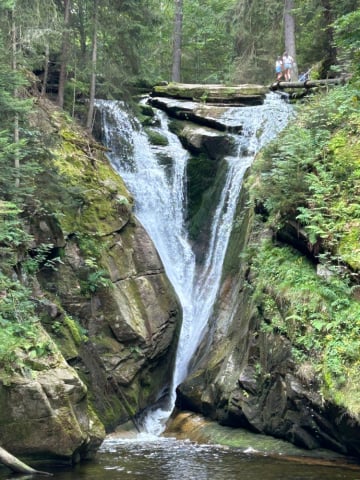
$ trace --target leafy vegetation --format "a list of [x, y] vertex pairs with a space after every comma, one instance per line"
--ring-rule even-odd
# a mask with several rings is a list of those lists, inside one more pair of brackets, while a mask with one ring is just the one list
[[26, 365], [25, 356], [30, 358], [44, 355], [50, 353], [50, 344], [46, 341], [40, 341], [39, 336], [39, 326], [34, 304], [31, 298], [31, 291], [16, 280], [12, 280], [4, 274], [0, 273], [0, 366], [9, 370], [15, 368], [19, 368]]
[[85, 295], [90, 295], [94, 293], [101, 288], [112, 288], [113, 284], [110, 279], [107, 271], [99, 267], [97, 260], [93, 257], [88, 257], [90, 258], [85, 259], [85, 264], [88, 269], [88, 274], [86, 280], [81, 282], [82, 286], [82, 293]]
[[360, 381], [359, 371], [360, 345], [360, 304], [353, 294], [354, 288], [349, 281], [335, 275], [330, 275], [326, 278], [319, 277], [310, 261], [290, 247], [275, 245], [271, 242], [265, 241], [260, 245], [252, 266], [252, 270], [256, 277], [256, 287], [254, 298], [263, 319], [262, 330], [283, 335], [291, 341], [295, 358], [299, 364], [310, 360], [314, 369], [323, 380], [323, 392], [332, 397], [340, 404], [348, 407], [354, 416], [360, 416], [360, 395], [355, 393], [354, 382]]
[[[269, 214], [269, 224], [279, 231], [289, 219], [296, 220], [306, 232], [311, 245], [319, 244], [323, 251], [336, 258], [338, 262], [345, 263], [356, 270], [360, 259], [356, 244], [348, 245], [352, 238], [356, 243], [360, 211], [357, 199], [359, 192], [359, 154], [360, 150], [359, 135], [360, 122], [358, 108], [359, 96], [356, 85], [349, 85], [312, 99], [308, 106], [303, 106], [296, 122], [287, 129], [262, 155], [255, 168], [261, 179], [260, 187], [257, 191], [258, 198], [262, 200]], [[352, 251], [349, 256], [346, 251]]]
[[8, 66], [4, 46], [4, 36], [0, 32], [0, 102], [2, 113], [0, 121], [0, 166], [1, 170], [0, 189], [1, 193], [0, 204], [0, 365], [9, 369], [21, 366], [21, 356], [31, 357], [49, 353], [49, 344], [39, 340], [39, 325], [32, 296], [28, 274], [38, 268], [39, 262], [29, 257], [28, 269], [22, 267], [21, 262], [26, 259], [32, 240], [25, 223], [25, 211], [30, 204], [35, 205], [36, 201], [34, 194], [34, 178], [41, 170], [39, 165], [32, 160], [39, 151], [36, 134], [28, 125], [27, 118], [31, 108], [32, 102], [24, 97], [26, 80], [23, 75]]
[[[359, 102], [360, 97], [354, 38], [347, 46], [344, 42], [344, 29], [353, 22], [354, 15], [347, 15], [337, 25], [344, 56], [353, 67], [353, 78], [350, 84], [313, 97], [299, 109], [297, 117], [268, 148], [261, 152], [248, 185], [252, 187], [252, 197], [261, 212], [262, 227], [270, 228], [274, 239], [252, 245], [252, 271], [254, 275], [254, 299], [261, 317], [263, 330], [283, 335], [290, 340], [298, 363], [309, 362], [320, 376], [324, 395], [347, 409], [356, 418], [360, 418], [360, 398], [358, 385], [360, 381], [360, 321], [359, 283], [360, 261], [360, 212], [358, 201], [360, 182], [360, 145], [359, 138], [360, 116]], [[281, 235], [294, 225], [302, 238], [302, 254], [279, 242], [279, 238], [293, 238], [293, 246], [297, 243], [298, 238]]]

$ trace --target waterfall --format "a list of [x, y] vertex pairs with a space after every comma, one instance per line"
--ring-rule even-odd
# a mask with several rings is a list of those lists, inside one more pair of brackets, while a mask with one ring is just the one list
[[180, 300], [183, 311], [183, 321], [178, 345], [169, 407], [168, 411], [157, 410], [146, 418], [145, 429], [157, 434], [162, 433], [164, 420], [170, 415], [175, 401], [175, 389], [186, 377], [190, 363], [206, 329], [220, 285], [222, 267], [232, 226], [243, 177], [259, 149], [276, 136], [287, 123], [291, 114], [291, 107], [275, 94], [269, 94], [263, 106], [228, 108], [223, 117], [229, 126], [243, 124], [242, 135], [234, 135], [237, 147], [236, 155], [226, 157], [227, 169], [225, 184], [213, 218], [208, 248], [203, 264], [199, 267], [189, 241], [185, 223], [186, 205], [186, 167], [188, 156], [177, 137], [169, 131], [167, 115], [160, 111], [156, 112], [160, 123], [158, 131], [169, 140], [167, 146], [152, 146], [143, 130], [122, 102], [98, 101], [98, 106], [102, 113], [105, 142], [110, 151], [109, 158], [114, 168], [122, 177], [135, 199], [135, 214], [151, 237], [163, 262], [165, 270]]

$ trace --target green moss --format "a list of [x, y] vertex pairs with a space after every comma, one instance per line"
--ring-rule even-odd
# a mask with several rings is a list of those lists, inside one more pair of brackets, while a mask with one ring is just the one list
[[179, 136], [181, 133], [184, 127], [184, 123], [183, 121], [175, 120], [172, 119], [169, 123], [168, 126], [170, 131], [176, 135]]
[[338, 248], [338, 252], [341, 258], [350, 266], [352, 270], [356, 271], [360, 271], [360, 221], [355, 220], [346, 226], [347, 231], [341, 238]]
[[66, 315], [64, 318], [64, 323], [69, 330], [74, 341], [77, 346], [78, 346], [83, 342], [87, 340], [87, 336], [85, 335], [84, 330], [74, 319], [69, 316]]
[[161, 85], [155, 86], [153, 90], [156, 94], [173, 96], [175, 97], [179, 96], [182, 98], [191, 98], [188, 93], [186, 97], [186, 89], [185, 89], [179, 85], [181, 84], [172, 83], [170, 83], [166, 85]]
[[139, 107], [140, 111], [142, 115], [150, 117], [154, 117], [155, 115], [154, 111], [152, 107], [148, 105], [140, 104]]
[[167, 146], [168, 144], [168, 138], [157, 131], [150, 128], [145, 128], [145, 131], [148, 137], [151, 144], [159, 146]]
[[54, 186], [54, 191], [48, 193], [45, 203], [49, 205], [49, 210], [58, 212], [57, 218], [61, 228], [67, 234], [77, 231], [85, 231], [105, 235], [121, 228], [122, 224], [126, 222], [131, 210], [132, 200], [122, 180], [113, 170], [105, 157], [97, 152], [95, 159], [81, 133], [72, 128], [72, 124], [63, 123], [60, 131], [61, 139], [52, 150], [53, 156], [49, 170], [46, 174], [56, 178], [49, 179]]

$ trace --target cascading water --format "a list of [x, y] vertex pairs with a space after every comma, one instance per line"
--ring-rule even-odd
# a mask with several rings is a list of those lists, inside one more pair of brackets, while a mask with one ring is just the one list
[[228, 165], [226, 179], [222, 194], [214, 215], [208, 249], [202, 267], [196, 267], [196, 259], [189, 242], [185, 224], [186, 204], [186, 166], [188, 155], [181, 145], [179, 139], [168, 130], [166, 114], [160, 111], [157, 114], [161, 122], [159, 131], [168, 138], [168, 146], [153, 147], [139, 124], [127, 110], [123, 103], [110, 101], [99, 101], [98, 106], [102, 113], [105, 142], [111, 152], [108, 157], [116, 171], [121, 175], [135, 199], [135, 213], [152, 239], [162, 260], [166, 272], [180, 300], [183, 311], [183, 321], [178, 346], [168, 411], [158, 410], [149, 414], [145, 422], [145, 429], [155, 434], [162, 433], [164, 422], [171, 413], [175, 400], [175, 389], [186, 377], [190, 362], [204, 334], [219, 289], [222, 267], [244, 173], [261, 147], [275, 137], [287, 123], [291, 114], [291, 107], [274, 94], [269, 94], [263, 106], [249, 107], [235, 107], [227, 109], [224, 118], [228, 125], [243, 125], [242, 134], [234, 136], [237, 146], [237, 155], [225, 158]]

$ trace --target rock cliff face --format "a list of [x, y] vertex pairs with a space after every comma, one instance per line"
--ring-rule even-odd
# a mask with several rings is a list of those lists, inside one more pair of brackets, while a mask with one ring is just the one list
[[120, 423], [136, 417], [148, 406], [160, 401], [166, 393], [170, 381], [180, 321], [180, 307], [155, 249], [147, 234], [132, 214], [132, 200], [120, 177], [114, 173], [103, 153], [104, 148], [78, 128], [50, 103], [40, 100], [34, 110], [33, 123], [42, 133], [41, 142], [46, 145], [49, 153], [43, 160], [43, 171], [38, 175], [34, 205], [29, 202], [26, 214], [29, 232], [33, 237], [30, 255], [34, 257], [42, 250], [41, 265], [36, 278], [27, 279], [19, 262], [18, 275], [31, 284], [39, 318], [38, 336], [46, 339], [46, 353], [36, 361], [20, 353], [12, 371], [0, 373], [0, 435], [2, 446], [13, 453], [26, 455], [31, 458], [69, 462], [91, 457], [108, 431]]
[[[327, 392], [311, 361], [306, 362], [297, 360], [293, 354], [293, 345], [288, 337], [275, 331], [268, 333], [263, 328], [266, 319], [254, 297], [254, 278], [247, 252], [257, 248], [259, 241], [265, 238], [272, 238], [273, 234], [254, 215], [254, 210], [249, 207], [249, 192], [243, 189], [238, 206], [237, 221], [232, 233], [224, 265], [221, 291], [206, 335], [193, 362], [193, 371], [178, 389], [177, 405], [179, 409], [198, 412], [224, 425], [235, 427], [243, 427], [258, 433], [263, 433], [287, 440], [298, 446], [309, 449], [324, 447], [342, 453], [360, 456], [359, 422], [346, 408], [340, 407]], [[150, 103], [167, 111], [175, 120], [174, 129], [184, 145], [194, 156], [188, 163], [191, 231], [199, 259], [207, 237], [206, 232], [212, 202], [207, 203], [207, 198], [216, 199], [216, 184], [221, 176], [221, 157], [231, 152], [231, 141], [227, 135], [228, 131], [241, 132], [241, 125], [226, 125], [226, 105], [197, 104], [196, 99], [207, 100], [207, 94], [190, 86], [189, 91], [183, 85], [176, 89], [170, 86], [155, 88]], [[289, 223], [277, 233], [277, 241], [289, 244], [306, 257], [314, 260], [318, 252], [309, 250], [309, 239], [299, 225]], [[287, 302], [278, 295], [278, 305]], [[192, 183], [197, 193], [192, 198]]]
[[290, 441], [296, 445], [307, 449], [328, 448], [344, 454], [360, 456], [359, 426], [357, 421], [343, 408], [324, 396], [319, 379], [309, 363], [300, 365], [293, 357], [291, 341], [280, 335], [263, 332], [260, 327], [264, 319], [254, 304], [251, 270], [246, 261], [239, 265], [239, 257], [246, 247], [258, 238], [272, 235], [255, 223], [252, 209], [246, 208], [247, 192], [243, 189], [238, 209], [243, 221], [233, 230], [224, 266], [221, 291], [212, 319], [208, 334], [199, 349], [193, 372], [178, 389], [177, 408], [201, 413], [223, 425], [246, 428], [254, 432], [267, 434]]

